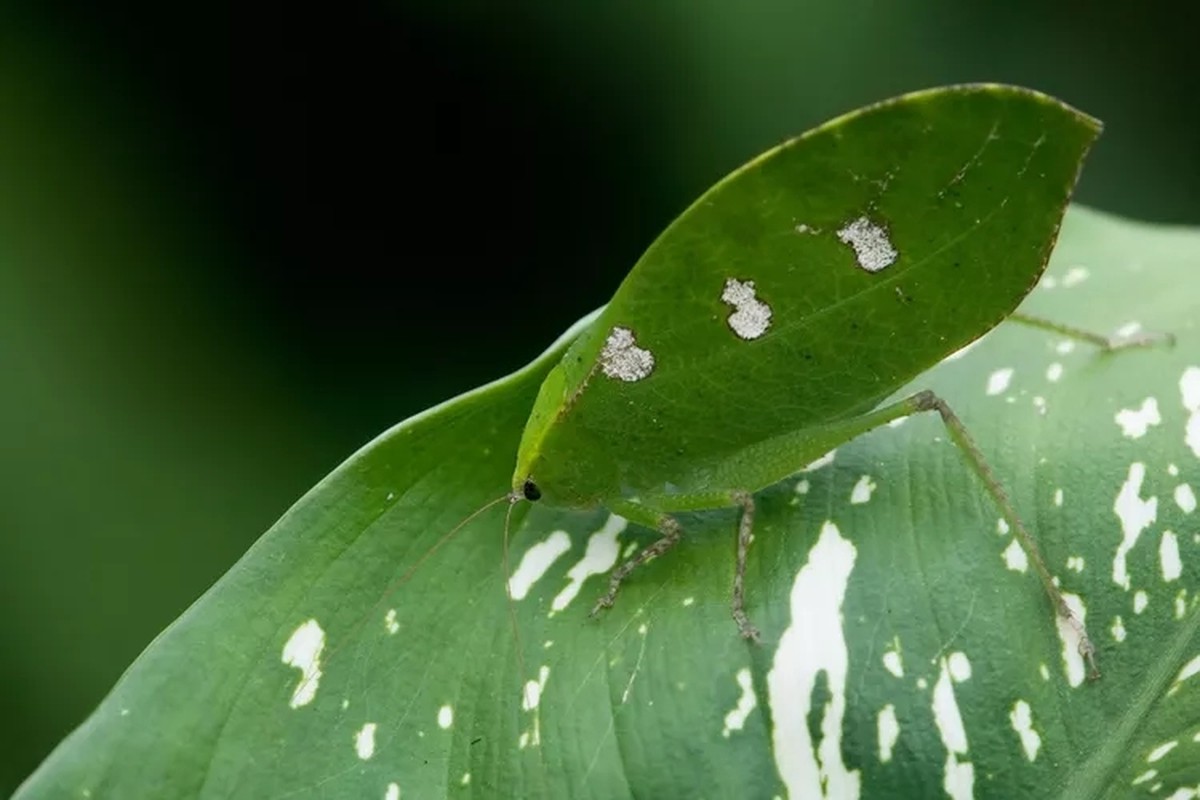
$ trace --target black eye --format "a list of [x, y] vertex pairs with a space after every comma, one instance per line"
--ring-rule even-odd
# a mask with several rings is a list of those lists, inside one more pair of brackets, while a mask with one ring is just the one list
[[523, 485], [522, 490], [525, 499], [532, 501], [536, 501], [540, 499], [542, 495], [535, 483], [531, 480], [526, 480]]

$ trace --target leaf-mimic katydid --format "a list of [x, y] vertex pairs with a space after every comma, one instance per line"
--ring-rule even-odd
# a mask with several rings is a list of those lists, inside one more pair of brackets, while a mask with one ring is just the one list
[[1098, 122], [1050, 97], [1014, 87], [973, 84], [911, 94], [843, 116], [762, 155], [709, 189], [649, 247], [595, 322], [583, 332], [544, 381], [520, 443], [510, 498], [581, 509], [600, 506], [660, 533], [659, 539], [617, 568], [593, 612], [612, 605], [621, 584], [638, 565], [669, 550], [684, 535], [674, 513], [740, 506], [731, 612], [743, 637], [760, 637], [746, 613], [744, 578], [755, 510], [754, 493], [787, 477], [839, 444], [895, 419], [934, 410], [1024, 546], [1056, 613], [1075, 629], [1095, 676], [1094, 647], [1053, 581], [1034, 541], [962, 423], [944, 400], [927, 390], [885, 405], [886, 398], [941, 360], [1009, 318], [1111, 347], [1116, 344], [1082, 331], [1013, 314], [1045, 268], [1083, 159], [1100, 128]]

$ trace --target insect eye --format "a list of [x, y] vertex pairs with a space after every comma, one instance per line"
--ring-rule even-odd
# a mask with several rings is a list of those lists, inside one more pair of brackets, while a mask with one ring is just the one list
[[542, 497], [541, 492], [532, 480], [526, 480], [523, 485], [522, 490], [525, 499], [531, 501], [537, 501]]

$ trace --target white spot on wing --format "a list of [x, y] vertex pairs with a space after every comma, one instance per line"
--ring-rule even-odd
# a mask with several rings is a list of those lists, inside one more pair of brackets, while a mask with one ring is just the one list
[[[848, 652], [842, 625], [842, 605], [857, 553], [852, 543], [842, 537], [834, 523], [826, 521], [804, 567], [796, 575], [790, 596], [791, 622], [780, 638], [767, 683], [774, 724], [772, 739], [777, 768], [792, 797], [858, 797], [862, 790], [859, 770], [848, 770], [842, 757], [842, 731], [845, 713]], [[830, 698], [821, 714], [821, 742], [814, 748], [808, 723], [817, 678], [824, 671]]]
[[1139, 496], [1145, 476], [1145, 465], [1139, 461], [1130, 465], [1128, 475], [1119, 492], [1113, 508], [1121, 523], [1123, 538], [1117, 549], [1113, 563], [1113, 581], [1127, 590], [1131, 587], [1131, 581], [1127, 569], [1127, 555], [1136, 543], [1142, 532], [1156, 520], [1157, 498], [1153, 497], [1143, 501]]
[[757, 339], [769, 329], [772, 312], [770, 307], [756, 297], [755, 283], [751, 281], [742, 282], [730, 277], [725, 284], [721, 300], [734, 308], [727, 320], [729, 326], [737, 336], [745, 340]]
[[869, 272], [879, 272], [894, 263], [897, 259], [898, 255], [889, 238], [887, 230], [882, 226], [873, 222], [865, 216], [861, 216], [847, 224], [837, 232], [838, 239], [853, 249], [860, 267]]
[[1182, 565], [1177, 537], [1172, 531], [1167, 530], [1161, 535], [1159, 551], [1161, 571], [1165, 582], [1170, 582], [1178, 579], [1182, 573]]
[[894, 746], [898, 738], [900, 730], [894, 705], [889, 703], [879, 711], [877, 719], [877, 726], [879, 745], [879, 760], [883, 763], [890, 763]]
[[1160, 424], [1162, 420], [1159, 411], [1156, 399], [1152, 397], [1146, 397], [1139, 409], [1121, 409], [1115, 416], [1116, 423], [1122, 428], [1122, 432], [1125, 437], [1136, 439], [1145, 435], [1151, 426]]
[[1008, 387], [1014, 371], [1012, 368], [1004, 368], [992, 372], [989, 377], [986, 390], [986, 394], [990, 396], [998, 395], [1004, 392]]
[[544, 541], [536, 543], [525, 552], [518, 567], [508, 582], [509, 595], [515, 600], [520, 600], [526, 597], [532, 585], [546, 573], [556, 560], [570, 549], [571, 541], [566, 531], [558, 530], [553, 532]]
[[636, 382], [650, 375], [653, 370], [655, 361], [651, 352], [636, 345], [635, 336], [632, 330], [619, 326], [613, 328], [605, 342], [600, 355], [600, 364], [602, 372], [608, 377], [627, 382]]
[[553, 611], [562, 611], [578, 595], [583, 583], [588, 577], [606, 572], [615, 565], [619, 551], [617, 537], [627, 527], [627, 521], [619, 516], [611, 514], [602, 528], [590, 536], [583, 558], [568, 571], [569, 584], [553, 599], [551, 606]]
[[300, 682], [294, 690], [289, 704], [291, 708], [298, 708], [308, 704], [314, 699], [322, 673], [320, 667], [320, 656], [325, 646], [325, 634], [316, 619], [310, 619], [298, 627], [285, 644], [282, 653], [282, 662], [301, 671], [302, 675]]
[[365, 760], [369, 759], [374, 755], [375, 749], [375, 736], [377, 724], [372, 722], [364, 723], [362, 728], [355, 733], [354, 740], [356, 753], [360, 759]]
[[972, 763], [959, 761], [959, 756], [965, 756], [968, 751], [968, 742], [962, 718], [957, 704], [948, 663], [943, 659], [939, 678], [933, 689], [932, 708], [937, 729], [947, 753], [943, 786], [944, 791], [954, 800], [968, 800], [973, 797], [974, 770]]
[[722, 736], [728, 739], [733, 731], [742, 731], [748, 716], [757, 706], [757, 699], [754, 691], [751, 671], [747, 668], [742, 668], [736, 675], [737, 682], [741, 689], [741, 693], [734, 708], [725, 715]]
[[1014, 705], [1009, 716], [1011, 724], [1019, 738], [1027, 759], [1031, 762], [1035, 761], [1041, 744], [1041, 737], [1033, 727], [1031, 707], [1025, 700], [1018, 700]]

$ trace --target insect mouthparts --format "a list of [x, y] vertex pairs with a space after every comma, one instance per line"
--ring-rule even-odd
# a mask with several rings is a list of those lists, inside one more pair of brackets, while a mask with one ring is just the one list
[[541, 492], [532, 480], [526, 479], [522, 487], [522, 492], [526, 500], [533, 501], [537, 501], [542, 497]]

